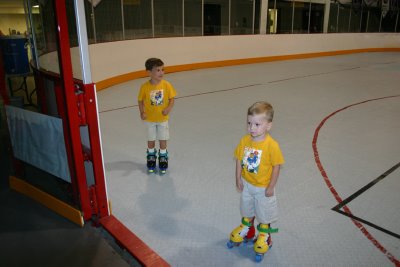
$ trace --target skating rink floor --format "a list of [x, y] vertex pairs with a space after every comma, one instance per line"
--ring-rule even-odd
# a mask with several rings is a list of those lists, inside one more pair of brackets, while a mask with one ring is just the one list
[[[111, 87], [98, 93], [101, 130], [108, 192], [113, 214], [172, 266], [390, 266], [399, 265], [400, 251], [400, 53], [367, 53], [216, 68], [166, 74], [164, 78], [174, 85], [178, 93], [170, 119], [170, 140], [168, 144], [170, 167], [167, 175], [147, 174], [145, 165], [146, 131], [138, 113], [137, 96], [139, 87], [146, 79], [139, 79]], [[251, 104], [260, 100], [267, 100], [274, 106], [275, 114], [271, 135], [280, 143], [286, 162], [281, 171], [276, 191], [278, 198], [280, 217], [274, 227], [279, 227], [279, 233], [273, 235], [273, 248], [266, 254], [262, 263], [255, 263], [252, 245], [227, 249], [226, 244], [231, 230], [240, 224], [239, 201], [240, 194], [235, 189], [233, 150], [246, 131], [246, 111]]]

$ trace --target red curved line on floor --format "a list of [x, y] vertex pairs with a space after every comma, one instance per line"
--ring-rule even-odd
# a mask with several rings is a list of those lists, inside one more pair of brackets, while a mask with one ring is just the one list
[[[312, 149], [313, 147], [315, 161], [321, 174], [323, 177], [326, 184], [338, 203], [342, 203], [342, 199], [332, 184], [326, 172], [321, 163], [317, 147], [317, 143], [319, 132], [322, 127], [326, 121], [338, 113], [351, 107], [369, 102], [391, 98], [400, 97], [400, 95], [392, 95], [394, 96], [389, 96], [367, 100], [353, 104], [347, 106], [332, 113], [323, 119], [318, 126], [315, 131], [312, 143]], [[361, 223], [353, 219], [351, 220], [355, 225], [384, 255], [386, 255], [389, 260], [395, 264], [395, 266], [400, 266], [400, 261], [378, 242], [368, 231]], [[342, 206], [345, 212], [351, 215], [351, 210], [346, 206]]]

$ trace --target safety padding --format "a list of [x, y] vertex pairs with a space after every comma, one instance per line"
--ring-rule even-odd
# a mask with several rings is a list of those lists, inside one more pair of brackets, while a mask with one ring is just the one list
[[42, 191], [28, 183], [20, 179], [13, 176], [9, 176], [9, 182], [10, 188], [31, 198], [45, 206], [55, 212], [69, 220], [77, 224], [82, 227], [84, 224], [84, 220], [81, 211], [80, 211], [69, 205], [52, 196], [47, 193]]

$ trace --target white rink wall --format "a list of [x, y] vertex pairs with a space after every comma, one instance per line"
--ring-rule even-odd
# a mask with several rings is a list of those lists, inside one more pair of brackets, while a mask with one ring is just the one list
[[[341, 33], [339, 34], [293, 34], [271, 35], [241, 35], [229, 36], [185, 37], [142, 39], [94, 44], [89, 46], [91, 70], [93, 82], [97, 83], [117, 76], [144, 70], [144, 61], [150, 57], [157, 57], [162, 59], [167, 66], [186, 65], [209, 62], [283, 56], [292, 56], [300, 54], [321, 53], [352, 50], [356, 50], [393, 49], [400, 49], [400, 34], [396, 33]], [[40, 60], [41, 67], [49, 71], [58, 72], [57, 53], [53, 52], [42, 56]], [[74, 74], [75, 78], [81, 79], [78, 49], [73, 47], [71, 51]]]

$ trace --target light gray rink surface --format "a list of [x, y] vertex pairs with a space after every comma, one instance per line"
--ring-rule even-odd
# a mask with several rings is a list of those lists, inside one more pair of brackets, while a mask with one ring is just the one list
[[[390, 266], [394, 265], [348, 218], [330, 209], [338, 204], [327, 186], [315, 162], [312, 144], [314, 133], [320, 122], [331, 113], [346, 106], [366, 100], [400, 94], [400, 53], [366, 53], [348, 55], [247, 65], [191, 71], [165, 75], [179, 93], [170, 121], [171, 139], [169, 143], [170, 167], [166, 176], [147, 175], [145, 165], [146, 131], [140, 119], [137, 104], [138, 88], [146, 79], [132, 81], [98, 92], [98, 98], [108, 191], [114, 215], [162, 257], [173, 266]], [[281, 217], [274, 227], [279, 227], [279, 233], [273, 235], [273, 248], [266, 254], [262, 263], [255, 263], [252, 245], [229, 249], [225, 246], [231, 230], [240, 224], [239, 195], [235, 188], [233, 150], [246, 130], [246, 112], [249, 105], [258, 100], [267, 100], [273, 104], [276, 111], [271, 135], [280, 142], [286, 161], [279, 178], [277, 192]], [[347, 198], [385, 172], [400, 161], [400, 96], [361, 104], [344, 110], [331, 117], [320, 130], [317, 145], [321, 162], [330, 180], [342, 199]], [[400, 235], [400, 176], [399, 168], [347, 205], [355, 215]], [[365, 225], [373, 237], [391, 254], [400, 259], [400, 240]]]

